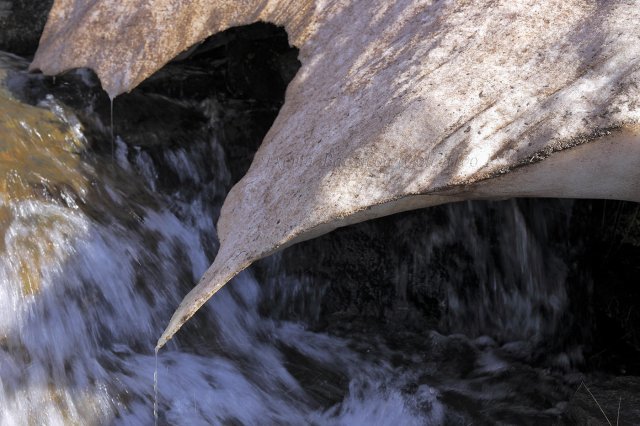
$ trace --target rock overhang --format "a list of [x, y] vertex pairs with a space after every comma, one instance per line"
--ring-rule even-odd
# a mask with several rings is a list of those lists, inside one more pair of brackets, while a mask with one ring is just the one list
[[220, 287], [255, 260], [302, 240], [308, 239], [344, 225], [405, 210], [466, 199], [524, 196], [560, 196], [616, 198], [640, 201], [638, 185], [640, 97], [640, 9], [633, 1], [464, 2], [442, 1], [286, 1], [208, 2], [201, 0], [182, 5], [166, 0], [86, 1], [64, 0], [55, 2], [32, 67], [52, 75], [74, 67], [93, 67], [110, 97], [129, 90], [181, 52], [210, 35], [230, 27], [265, 20], [285, 27], [293, 44], [300, 48], [301, 69], [288, 87], [284, 104], [245, 176], [228, 194], [218, 224], [221, 247], [214, 263], [180, 307], [159, 343], [159, 347]]

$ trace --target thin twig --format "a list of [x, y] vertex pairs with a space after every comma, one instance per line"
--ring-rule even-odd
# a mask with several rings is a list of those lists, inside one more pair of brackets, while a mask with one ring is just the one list
[[600, 405], [595, 397], [583, 381], [581, 381], [581, 385], [579, 386], [584, 386], [584, 387], [590, 395], [595, 402], [598, 407], [602, 413], [606, 420], [609, 425], [612, 426], [612, 424], [610, 420], [608, 418], [606, 414]]
[[619, 426], [620, 409], [621, 403], [621, 397], [619, 397], [619, 402], [618, 409], [617, 413], [616, 426]]

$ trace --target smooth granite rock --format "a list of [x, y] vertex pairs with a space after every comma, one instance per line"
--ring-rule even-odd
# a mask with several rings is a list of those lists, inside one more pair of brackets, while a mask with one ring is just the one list
[[110, 97], [128, 91], [173, 58], [210, 35], [230, 27], [265, 20], [285, 27], [291, 42], [300, 49], [301, 68], [288, 88], [282, 109], [255, 156], [249, 171], [227, 196], [218, 224], [221, 247], [212, 266], [178, 309], [158, 344], [160, 348], [205, 301], [251, 262], [297, 242], [317, 236], [341, 226], [396, 212], [467, 199], [527, 196], [609, 198], [640, 201], [640, 9], [634, 0], [478, 1], [358, 0], [297, 2], [273, 0], [174, 2], [170, 0], [56, 0], [31, 69], [53, 75], [78, 66], [94, 68]]

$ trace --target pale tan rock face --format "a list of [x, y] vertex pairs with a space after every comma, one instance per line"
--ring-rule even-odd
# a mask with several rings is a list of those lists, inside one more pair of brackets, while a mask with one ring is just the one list
[[52, 75], [74, 67], [93, 67], [111, 96], [131, 89], [173, 57], [208, 36], [229, 27], [263, 20], [283, 25], [299, 50], [302, 67], [287, 90], [285, 104], [257, 153], [249, 171], [227, 196], [218, 224], [221, 245], [217, 257], [196, 288], [184, 299], [157, 345], [162, 346], [199, 307], [237, 273], [258, 259], [289, 245], [345, 225], [394, 212], [465, 199], [523, 196], [596, 197], [640, 200], [640, 8], [635, 0], [459, 1], [380, 0], [308, 1], [265, 0], [176, 2], [172, 0], [56, 0], [32, 67]]

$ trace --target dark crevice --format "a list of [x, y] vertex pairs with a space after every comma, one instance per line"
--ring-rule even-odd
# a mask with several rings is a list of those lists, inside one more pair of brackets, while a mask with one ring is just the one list
[[0, 2], [0, 51], [5, 51], [28, 58], [33, 57], [36, 51], [40, 37], [45, 25], [49, 11], [53, 4], [53, 0], [11, 0]]
[[210, 100], [217, 103], [219, 115], [216, 119], [222, 130], [221, 142], [224, 148], [233, 183], [237, 182], [248, 170], [254, 155], [284, 102], [285, 89], [300, 67], [298, 59], [298, 49], [290, 46], [284, 29], [271, 24], [257, 23], [245, 27], [233, 28], [210, 37], [198, 46], [191, 49], [186, 57], [181, 57], [166, 66], [140, 85], [138, 90], [143, 93], [153, 93], [171, 98], [198, 101]]

